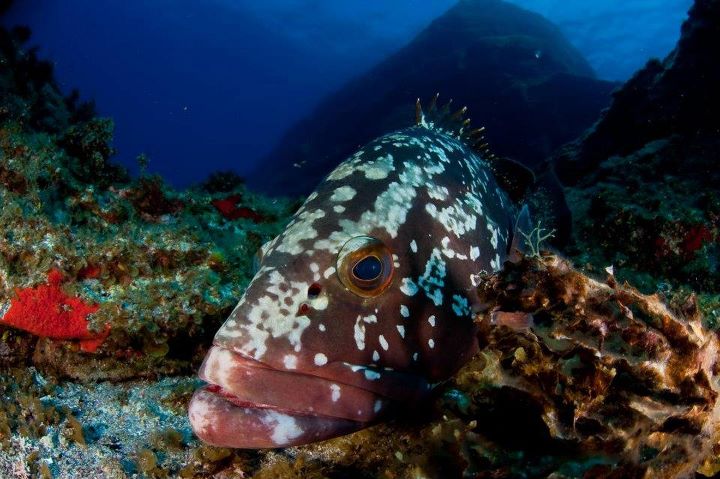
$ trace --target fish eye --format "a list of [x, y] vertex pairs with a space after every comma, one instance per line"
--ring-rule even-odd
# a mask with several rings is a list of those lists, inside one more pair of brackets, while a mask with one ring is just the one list
[[354, 277], [362, 281], [370, 281], [374, 280], [381, 275], [383, 267], [382, 263], [379, 258], [373, 255], [369, 255], [356, 262], [352, 269], [352, 273]]
[[391, 283], [393, 275], [393, 260], [391, 252], [381, 240], [366, 236], [361, 236], [350, 239], [342, 248], [338, 256], [336, 270], [343, 285], [352, 292], [363, 297], [373, 297], [382, 293]]

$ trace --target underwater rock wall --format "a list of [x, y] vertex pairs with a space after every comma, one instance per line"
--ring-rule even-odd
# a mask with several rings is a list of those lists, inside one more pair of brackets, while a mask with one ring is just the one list
[[609, 104], [609, 94], [616, 84], [595, 79], [591, 67], [552, 24], [540, 16], [500, 0], [471, 0], [460, 2], [423, 31], [406, 47], [323, 101], [311, 115], [291, 129], [257, 172], [250, 176], [250, 182], [270, 194], [277, 192], [307, 193], [331, 170], [360, 145], [381, 134], [413, 124], [413, 106], [417, 98], [428, 99], [438, 91], [442, 98], [455, 98], [457, 107], [467, 106], [475, 125], [486, 126], [488, 142], [496, 154], [505, 155], [531, 166], [536, 166], [557, 147], [577, 136], [595, 120], [601, 109]]
[[682, 36], [676, 48], [662, 61], [652, 60], [614, 94], [613, 103], [596, 124], [578, 140], [565, 147], [555, 158], [555, 171], [566, 187], [568, 202], [572, 208], [576, 244], [570, 251], [578, 262], [600, 269], [613, 264], [619, 277], [630, 280], [645, 290], [671, 294], [684, 286], [703, 293], [701, 303], [708, 312], [708, 320], [715, 326], [720, 316], [720, 304], [716, 296], [720, 287], [720, 171], [717, 167], [717, 152], [720, 145], [720, 89], [720, 65], [717, 61], [716, 45], [720, 44], [720, 2], [713, 0], [696, 0], [682, 29]]

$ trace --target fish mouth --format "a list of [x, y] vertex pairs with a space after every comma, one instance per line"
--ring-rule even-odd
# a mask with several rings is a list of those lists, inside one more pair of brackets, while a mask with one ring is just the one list
[[355, 384], [349, 384], [313, 374], [275, 368], [216, 344], [208, 353], [198, 375], [209, 384], [195, 392], [189, 407], [189, 417], [194, 433], [204, 441], [215, 446], [253, 449], [285, 447], [313, 442], [350, 433], [359, 430], [380, 419], [393, 405], [393, 399]]

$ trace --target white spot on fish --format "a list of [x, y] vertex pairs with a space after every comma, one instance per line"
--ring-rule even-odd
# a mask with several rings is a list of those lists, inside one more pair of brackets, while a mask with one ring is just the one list
[[434, 340], [433, 339], [429, 339], [428, 342], [428, 346], [432, 349], [434, 348], [435, 344]]
[[480, 256], [480, 251], [479, 247], [475, 246], [471, 246], [470, 249], [470, 258], [473, 262], [474, 261]]
[[426, 264], [424, 273], [418, 280], [418, 284], [423, 290], [428, 298], [437, 306], [441, 305], [443, 301], [442, 289], [444, 285], [444, 278], [446, 275], [446, 263], [442, 258], [439, 248], [434, 248], [430, 258]]
[[284, 444], [291, 440], [296, 438], [304, 432], [297, 424], [295, 418], [289, 415], [272, 410], [262, 410], [259, 417], [262, 423], [267, 426], [272, 427], [271, 439], [278, 445]]
[[325, 279], [329, 279], [335, 272], [335, 267], [332, 266], [325, 270], [326, 271], [322, 274]]
[[325, 216], [325, 212], [319, 209], [311, 212], [303, 209], [293, 220], [279, 237], [279, 243], [276, 247], [277, 251], [295, 255], [302, 253], [306, 249], [299, 244], [303, 241], [316, 238], [318, 233], [312, 226], [315, 221]]
[[436, 319], [435, 315], [431, 315], [428, 319], [428, 323], [432, 326], [430, 327], [435, 327], [436, 323]]
[[386, 179], [390, 172], [394, 170], [393, 157], [390, 153], [389, 155], [379, 157], [373, 161], [368, 161], [358, 166], [357, 169], [364, 172], [366, 178], [372, 180]]
[[377, 323], [377, 316], [374, 314], [369, 315], [362, 318], [364, 322], [369, 324], [373, 323]]
[[216, 418], [217, 416], [216, 411], [208, 407], [208, 400], [198, 401], [194, 401], [190, 404], [189, 415], [190, 422], [192, 423], [194, 429], [200, 432], [206, 432], [210, 427], [216, 423]]
[[490, 261], [490, 265], [493, 270], [495, 271], [500, 270], [501, 266], [499, 253], [498, 255], [496, 252], [495, 258]]
[[404, 338], [405, 336], [405, 327], [402, 325], [397, 325], [396, 327], [401, 337]]
[[318, 328], [321, 332], [325, 332], [326, 330], [326, 326], [324, 324], [320, 323], [318, 326]]
[[[267, 281], [266, 295], [258, 297], [245, 315], [239, 327], [230, 326], [231, 319], [218, 331], [217, 336], [235, 338], [241, 336], [241, 328], [244, 343], [240, 345], [241, 351], [259, 360], [267, 351], [266, 341], [269, 337], [286, 339], [296, 351], [300, 351], [302, 333], [311, 323], [308, 317], [294, 315], [300, 305], [306, 298], [306, 294], [309, 284], [304, 282], [288, 282], [277, 270], [269, 270]], [[234, 322], [234, 315], [238, 313], [240, 305], [245, 303], [243, 299], [230, 317]], [[255, 281], [262, 276], [256, 276]]]
[[415, 240], [413, 239], [410, 244], [410, 248], [413, 253], [417, 253], [417, 244]]
[[377, 350], [375, 350], [374, 349], [372, 358], [374, 362], [380, 361], [379, 360], [380, 358], [379, 354]]
[[469, 315], [471, 311], [468, 302], [467, 298], [456, 294], [453, 297], [453, 301], [452, 308], [454, 312], [457, 316], [465, 316]]
[[401, 282], [400, 291], [408, 296], [414, 296], [418, 292], [418, 288], [412, 279], [408, 278], [402, 278]]
[[400, 309], [401, 316], [406, 318], [409, 317], [410, 314], [409, 309], [406, 305], [402, 305], [401, 304]]
[[383, 335], [379, 335], [379, 341], [382, 348], [387, 351], [389, 347], [389, 345], [387, 341], [384, 337]]
[[374, 412], [376, 413], [380, 411], [382, 407], [382, 401], [380, 400], [376, 400], [374, 404]]
[[486, 227], [491, 234], [492, 235], [490, 241], [494, 249], [497, 250], [498, 244], [498, 229], [494, 227], [494, 226], [489, 220]]
[[364, 374], [366, 379], [371, 380], [376, 380], [380, 378], [381, 374], [375, 371], [369, 370], [370, 369], [365, 369]]
[[314, 309], [319, 310], [324, 310], [328, 307], [329, 300], [327, 296], [323, 295], [313, 300], [311, 304]]
[[330, 386], [331, 392], [331, 400], [336, 403], [339, 399], [341, 395], [341, 389], [339, 385], [335, 384], [331, 384]]
[[449, 195], [448, 189], [444, 186], [437, 185], [432, 183], [427, 190], [429, 197], [435, 200], [442, 201], [446, 201]]
[[334, 202], [345, 202], [351, 200], [357, 193], [355, 189], [349, 186], [342, 186], [334, 190], [333, 194], [331, 195], [330, 200]]
[[284, 356], [283, 360], [284, 366], [287, 369], [296, 369], [297, 365], [297, 358], [295, 355], [289, 354]]
[[359, 314], [355, 322], [354, 331], [354, 337], [358, 350], [365, 350], [365, 331], [366, 329], [365, 324], [361, 324], [361, 317]]
[[359, 150], [359, 151], [339, 165], [339, 166], [328, 175], [327, 180], [334, 181], [343, 179], [352, 174], [356, 171], [356, 161], [362, 156], [364, 152], [363, 150]]
[[319, 366], [323, 366], [327, 364], [328, 360], [325, 354], [321, 353], [317, 353], [314, 357], [314, 361], [315, 365]]
[[463, 198], [459, 198], [451, 205], [438, 211], [436, 204], [430, 203], [426, 204], [425, 211], [434, 219], [440, 222], [448, 232], [452, 232], [459, 238], [467, 232], [474, 230], [476, 227], [477, 217], [463, 205], [468, 202], [468, 197]]
[[342, 213], [345, 211], [345, 207], [341, 205], [335, 205], [333, 208], [334, 212], [338, 213]]

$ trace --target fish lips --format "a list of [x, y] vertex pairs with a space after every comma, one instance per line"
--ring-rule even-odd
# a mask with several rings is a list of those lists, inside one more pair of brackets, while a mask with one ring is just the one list
[[302, 372], [277, 369], [217, 345], [211, 348], [200, 369], [199, 377], [210, 384], [195, 392], [189, 407], [189, 417], [194, 433], [204, 441], [217, 446], [254, 449], [283, 447], [308, 443], [342, 435], [359, 430], [380, 419], [394, 404], [390, 398], [361, 387]]

